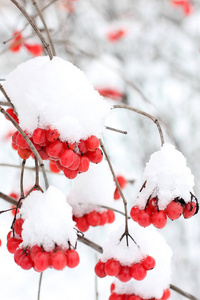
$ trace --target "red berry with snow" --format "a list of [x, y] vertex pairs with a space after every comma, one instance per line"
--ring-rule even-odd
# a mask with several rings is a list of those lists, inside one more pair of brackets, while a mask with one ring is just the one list
[[130, 269], [130, 273], [131, 277], [135, 279], [136, 280], [140, 281], [144, 279], [145, 278], [147, 274], [147, 270], [142, 264], [138, 263], [134, 264], [133, 264]]
[[24, 221], [24, 220], [20, 218], [16, 220], [14, 224], [14, 229], [16, 233], [20, 236], [21, 236], [22, 232], [22, 228]]
[[132, 219], [136, 222], [138, 221], [138, 215], [140, 211], [139, 207], [135, 206], [133, 206], [130, 212], [130, 215]]
[[73, 249], [69, 249], [66, 251], [67, 263], [67, 267], [71, 268], [75, 268], [77, 265], [78, 267], [78, 265], [80, 261], [79, 255], [77, 251]]
[[156, 263], [155, 259], [151, 256], [148, 255], [148, 256], [144, 258], [141, 262], [141, 264], [146, 270], [150, 270], [154, 268], [156, 264]]
[[108, 276], [117, 276], [119, 273], [121, 269], [121, 266], [119, 261], [112, 259], [110, 259], [106, 261], [105, 266], [105, 271]]
[[117, 276], [118, 279], [123, 282], [128, 282], [132, 277], [130, 273], [130, 267], [128, 266], [121, 266], [121, 269], [118, 275]]
[[105, 263], [104, 263], [100, 260], [99, 260], [95, 267], [95, 272], [98, 277], [102, 278], [106, 277], [107, 273], [106, 275], [105, 268]]
[[151, 223], [151, 219], [149, 213], [148, 213], [144, 210], [140, 210], [138, 213], [137, 221], [140, 226], [145, 227], [149, 226]]
[[174, 200], [168, 204], [165, 210], [166, 213], [168, 217], [172, 220], [178, 219], [182, 214], [183, 212], [183, 207], [181, 203], [177, 201]]
[[58, 270], [62, 270], [66, 267], [67, 263], [67, 258], [65, 254], [62, 250], [57, 250], [59, 251], [52, 251], [51, 256], [51, 265], [54, 269]]
[[151, 222], [155, 227], [160, 229], [164, 227], [165, 227], [165, 226], [167, 223], [167, 218], [166, 214], [164, 210], [159, 210], [161, 211], [158, 211], [153, 214], [152, 214], [151, 218]]
[[191, 217], [197, 212], [198, 206], [196, 202], [190, 202], [186, 204], [184, 209], [183, 212], [183, 217], [187, 219]]
[[42, 272], [46, 270], [51, 264], [51, 257], [50, 253], [46, 252], [39, 252], [35, 255], [34, 260], [34, 269], [39, 272]]

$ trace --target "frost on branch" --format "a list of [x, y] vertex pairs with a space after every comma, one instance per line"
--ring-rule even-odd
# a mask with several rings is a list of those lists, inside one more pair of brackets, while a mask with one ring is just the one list
[[51, 61], [46, 57], [37, 57], [19, 65], [16, 69], [7, 76], [4, 88], [11, 99], [17, 111], [21, 127], [31, 135], [36, 128], [46, 128], [49, 126], [59, 131], [61, 140], [66, 140], [70, 142], [78, 141], [81, 139], [86, 139], [92, 135], [100, 136], [103, 130], [105, 117], [108, 113], [110, 108], [97, 91], [94, 90], [91, 84], [87, 79], [83, 72], [72, 64], [58, 57], [54, 57]]
[[8, 237], [7, 246], [9, 252], [14, 254], [14, 261], [23, 269], [28, 270], [33, 267], [37, 272], [42, 272], [48, 268], [53, 268], [57, 270], [61, 270], [68, 266], [69, 268], [73, 268], [77, 266], [79, 262], [79, 256], [75, 249], [76, 247], [77, 235], [72, 218], [72, 209], [66, 201], [65, 196], [61, 191], [51, 185], [46, 192], [34, 191], [23, 201], [22, 207], [14, 224], [14, 231], [9, 233]]
[[144, 183], [136, 198], [135, 204], [131, 211], [131, 215], [132, 219], [144, 227], [148, 226], [152, 224], [158, 228], [163, 228], [167, 222], [167, 215], [172, 221], [178, 218], [183, 214], [184, 218], [189, 218], [198, 212], [198, 203], [197, 199], [194, 195], [193, 186], [194, 188], [194, 178], [190, 170], [187, 166], [185, 157], [170, 144], [164, 144], [164, 146], [158, 151], [152, 154], [150, 159], [146, 166], [143, 177], [143, 181]]
[[130, 245], [127, 247], [124, 239], [119, 243], [120, 234], [123, 233], [123, 226], [120, 231], [113, 233], [112, 234], [107, 242], [104, 246], [104, 251], [100, 261], [105, 262], [111, 257], [120, 261], [122, 265], [130, 265], [134, 261], [138, 262], [145, 256], [148, 254], [154, 258], [156, 262], [155, 266], [152, 270], [147, 272], [147, 276], [142, 280], [138, 281], [133, 279], [127, 282], [122, 282], [116, 279], [114, 283], [114, 288], [111, 292], [121, 295], [135, 295], [139, 296], [143, 299], [160, 299], [162, 296], [164, 291], [169, 287], [171, 280], [170, 270], [171, 268], [170, 264], [171, 262], [172, 251], [163, 238], [154, 228], [141, 228], [135, 223], [129, 223], [129, 232], [141, 248], [137, 247], [130, 239]]
[[103, 225], [107, 223], [112, 223], [114, 220], [114, 213], [111, 211], [101, 207], [102, 205], [110, 207], [113, 207], [114, 203], [114, 198], [115, 184], [113, 178], [106, 161], [103, 161], [100, 165], [92, 164], [89, 169], [87, 173], [85, 173], [73, 180], [72, 187], [71, 191], [68, 197], [69, 204], [73, 207], [73, 213], [75, 222], [76, 220], [76, 225], [81, 231], [85, 231], [91, 226]]

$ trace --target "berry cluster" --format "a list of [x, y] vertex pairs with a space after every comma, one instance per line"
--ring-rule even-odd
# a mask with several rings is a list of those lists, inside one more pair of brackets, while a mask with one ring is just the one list
[[[50, 160], [50, 167], [51, 171], [56, 173], [62, 170], [67, 178], [74, 179], [79, 173], [86, 172], [89, 168], [90, 162], [94, 163], [98, 163], [102, 161], [103, 155], [99, 147], [100, 143], [98, 138], [94, 135], [90, 136], [87, 140], [81, 140], [76, 143], [71, 143], [67, 141], [62, 141], [59, 139], [60, 133], [55, 129], [48, 128], [44, 129], [40, 128], [36, 128], [31, 136], [27, 134], [29, 138], [34, 145], [43, 160]], [[18, 151], [18, 155], [23, 159], [28, 159], [31, 155], [34, 157], [31, 150], [29, 146], [20, 133], [17, 130], [12, 137], [12, 147]], [[18, 121], [17, 117], [12, 109], [9, 109], [8, 113]]]
[[[127, 180], [122, 176], [117, 176], [117, 180], [121, 189], [125, 188], [126, 184], [127, 184]], [[117, 187], [116, 188], [114, 194], [114, 199], [116, 200], [120, 199], [121, 196]]]
[[98, 277], [102, 278], [107, 276], [113, 276], [117, 277], [120, 281], [125, 282], [127, 282], [133, 278], [134, 279], [139, 281], [143, 280], [146, 276], [147, 275], [147, 271], [152, 269], [154, 268], [156, 263], [154, 258], [148, 255], [148, 256], [144, 257], [140, 262], [136, 263], [133, 264], [129, 266], [125, 266], [121, 265], [119, 261], [114, 259], [108, 259], [105, 263], [100, 260], [98, 262], [95, 267], [95, 272]]
[[89, 229], [90, 226], [94, 227], [98, 226], [102, 226], [108, 223], [113, 223], [115, 219], [115, 214], [113, 211], [109, 210], [100, 213], [94, 210], [91, 212], [80, 217], [73, 216], [73, 220], [76, 222], [76, 226], [80, 231], [85, 232]]
[[[153, 198], [148, 201], [144, 209], [141, 209], [137, 206], [133, 206], [130, 213], [132, 219], [136, 222], [142, 227], [146, 227], [152, 224], [157, 228], [162, 229], [160, 228], [166, 227], [165, 226], [167, 222], [167, 217], [171, 219], [172, 220], [178, 219], [182, 214], [186, 219], [191, 217], [198, 212], [198, 210], [199, 206], [196, 198], [193, 194], [191, 197], [191, 202], [187, 203], [182, 199], [177, 198], [170, 202], [164, 210], [160, 210], [158, 206], [158, 198]], [[193, 197], [195, 198], [195, 201], [192, 201]]]
[[14, 39], [12, 41], [10, 45], [10, 50], [13, 52], [19, 52], [22, 47], [25, 47], [29, 53], [30, 53], [34, 56], [38, 56], [42, 54], [43, 52], [43, 47], [39, 44], [29, 44], [24, 41], [24, 37], [17, 31], [16, 30], [13, 34]]
[[154, 298], [148, 299], [145, 298], [145, 299], [135, 294], [118, 294], [114, 292], [115, 288], [115, 284], [113, 282], [111, 285], [111, 294], [109, 298], [109, 300], [165, 300], [169, 299], [170, 295], [170, 290], [168, 288], [163, 291], [163, 293], [162, 297], [158, 299]]
[[20, 244], [23, 242], [22, 235], [22, 226], [25, 220], [18, 218], [14, 224], [14, 236], [12, 231], [9, 232], [7, 236], [7, 248], [10, 253], [14, 254], [14, 259], [16, 263], [24, 270], [28, 270], [32, 268], [38, 272], [42, 272], [48, 268], [53, 268], [57, 270], [63, 270], [66, 266], [70, 268], [76, 267], [79, 263], [79, 256], [76, 250], [70, 249], [64, 250], [57, 246], [55, 246], [54, 250], [50, 252], [45, 251], [42, 246], [35, 245], [32, 247], [20, 248]]

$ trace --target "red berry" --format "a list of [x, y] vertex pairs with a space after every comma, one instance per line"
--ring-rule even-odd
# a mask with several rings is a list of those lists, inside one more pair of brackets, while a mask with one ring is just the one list
[[20, 265], [20, 262], [19, 262], [23, 254], [23, 249], [20, 248], [16, 250], [14, 254], [14, 260], [17, 265]]
[[117, 276], [119, 273], [121, 269], [121, 266], [119, 261], [112, 259], [110, 259], [106, 261], [105, 265], [104, 269], [105, 267], [105, 273], [109, 276]]
[[21, 158], [24, 160], [28, 159], [31, 155], [32, 154], [31, 150], [18, 148], [18, 154], [20, 157]]
[[108, 224], [108, 219], [107, 212], [104, 212], [100, 214], [100, 221], [99, 225], [102, 226], [106, 224], [107, 222]]
[[22, 136], [21, 134], [18, 134], [16, 139], [16, 143], [20, 148], [25, 149], [29, 149], [30, 151], [30, 148], [26, 141], [25, 140]]
[[[9, 108], [5, 111], [18, 123], [19, 123], [19, 120], [13, 109], [14, 108]], [[5, 118], [9, 120], [7, 117]]]
[[90, 162], [95, 163], [96, 163], [96, 164], [101, 162], [103, 158], [103, 155], [100, 149], [98, 148], [97, 150], [88, 152], [86, 155], [88, 158]]
[[11, 197], [17, 199], [20, 197], [15, 193], [11, 193], [10, 196]]
[[127, 180], [122, 176], [117, 176], [117, 180], [119, 184], [122, 189], [126, 186], [127, 182]]
[[84, 140], [80, 140], [79, 145], [78, 143], [78, 147], [80, 151], [80, 152], [84, 154], [88, 152], [88, 150], [86, 146], [86, 144]]
[[31, 44], [24, 43], [24, 45], [29, 52], [34, 56], [38, 56], [42, 54], [43, 52], [43, 47], [39, 44], [29, 45]]
[[42, 144], [46, 142], [46, 132], [45, 130], [41, 128], [38, 128], [34, 130], [32, 137], [34, 143], [37, 144], [41, 145]]
[[147, 270], [141, 265], [143, 264], [137, 263], [135, 264], [133, 264], [130, 269], [130, 273], [131, 277], [132, 277], [136, 280], [140, 281], [144, 279], [145, 278], [147, 274]]
[[191, 217], [195, 214], [197, 210], [197, 206], [196, 202], [190, 202], [188, 203], [187, 203], [184, 209], [183, 213], [183, 217], [187, 219]]
[[145, 227], [149, 226], [151, 223], [150, 215], [144, 210], [140, 210], [138, 213], [138, 216], [137, 221], [140, 226]]
[[12, 236], [12, 231], [10, 231], [9, 233], [8, 231], [7, 238], [7, 242]]
[[161, 300], [167, 300], [169, 298], [171, 294], [169, 289], [165, 289], [167, 290], [164, 290]]
[[123, 295], [119, 295], [119, 294], [114, 293], [110, 295], [109, 300], [124, 300], [123, 297]]
[[145, 257], [141, 262], [141, 264], [146, 270], [150, 270], [154, 268], [156, 263], [154, 258], [150, 256]]
[[10, 237], [12, 238], [8, 239], [7, 244], [7, 248], [10, 253], [14, 254], [16, 250], [22, 241], [21, 239], [15, 239], [14, 237]]
[[86, 215], [86, 218], [87, 222], [89, 225], [94, 227], [99, 225], [100, 223], [100, 214], [98, 212], [94, 211], [90, 212], [90, 213]]
[[22, 269], [26, 270], [30, 270], [33, 266], [34, 265], [32, 260], [31, 259], [29, 252], [28, 254], [24, 253], [25, 254], [22, 254], [19, 260], [19, 265], [20, 265]]
[[89, 225], [85, 217], [80, 217], [76, 222], [76, 226], [80, 231], [85, 232], [89, 229]]
[[133, 206], [130, 212], [130, 215], [132, 219], [136, 222], [138, 221], [138, 215], [140, 211], [140, 210], [137, 206]]
[[78, 252], [76, 250], [72, 249], [70, 251], [70, 249], [66, 251], [67, 261], [67, 267], [71, 268], [75, 268], [79, 264], [80, 260]]
[[42, 149], [38, 150], [38, 152], [42, 160], [46, 160], [49, 159], [49, 156], [46, 151], [45, 148], [40, 148]]
[[76, 153], [72, 151], [74, 155], [73, 158], [74, 158], [73, 162], [68, 168], [68, 169], [73, 170], [77, 170], [79, 168], [80, 162], [80, 155], [79, 155]]
[[113, 211], [109, 210], [107, 212], [108, 219], [108, 223], [110, 223], [110, 224], [114, 222], [115, 220], [115, 213]]
[[65, 175], [68, 179], [73, 179], [78, 175], [78, 171], [76, 170], [71, 170], [67, 168], [63, 168], [65, 169], [63, 170]]
[[17, 138], [19, 134], [19, 133], [17, 130], [12, 136], [12, 143], [16, 145], [17, 145]]
[[53, 142], [57, 140], [58, 139], [60, 135], [59, 132], [55, 129], [47, 129], [46, 132], [46, 137], [49, 142]]
[[59, 158], [59, 161], [61, 165], [68, 168], [69, 167], [73, 164], [75, 156], [75, 152], [74, 154], [73, 150], [69, 149], [65, 149], [67, 150], [64, 150], [61, 154]]
[[14, 150], [18, 150], [18, 146], [13, 143], [12, 142], [12, 147]]
[[173, 201], [170, 202], [167, 206], [165, 210], [166, 213], [168, 217], [172, 220], [178, 219], [182, 214], [183, 212], [183, 208], [181, 204], [182, 203], [173, 200]]
[[62, 250], [57, 250], [59, 251], [53, 252], [51, 254], [51, 264], [54, 269], [58, 270], [62, 270], [66, 267], [67, 263], [67, 258], [65, 254]]
[[85, 156], [81, 156], [80, 159], [80, 163], [78, 169], [77, 168], [78, 173], [82, 173], [87, 171], [89, 168], [90, 163], [89, 159]]
[[24, 220], [20, 218], [16, 220], [14, 224], [14, 229], [16, 233], [17, 233], [20, 237], [22, 232], [22, 228], [24, 221]]
[[152, 213], [151, 220], [152, 224], [157, 228], [161, 229], [161, 228], [165, 227], [165, 226], [167, 222], [167, 218], [166, 214], [164, 210], [159, 210], [161, 211], [158, 211], [153, 214]]
[[118, 189], [119, 188], [116, 188], [114, 194], [114, 200], [119, 200], [121, 197], [120, 193]]
[[51, 143], [51, 144], [46, 147], [46, 151], [49, 156], [53, 158], [59, 158], [61, 154], [64, 150], [64, 146], [62, 142], [58, 140], [55, 140], [57, 141]]
[[[128, 300], [144, 300], [139, 296], [135, 295], [131, 295]], [[149, 300], [151, 300], [150, 298]], [[152, 300], [153, 300], [153, 299], [152, 298]]]
[[43, 252], [42, 248], [40, 246], [36, 245], [35, 245], [31, 248], [30, 255], [31, 259], [34, 261], [36, 254], [40, 252]]
[[150, 215], [155, 212], [157, 211], [157, 200], [154, 198], [153, 198], [149, 200], [148, 204], [145, 209], [146, 212]]
[[95, 267], [95, 272], [98, 277], [102, 278], [106, 277], [105, 268], [104, 270], [105, 263], [104, 263], [100, 260], [99, 260]]
[[51, 257], [50, 253], [46, 252], [39, 252], [35, 255], [34, 260], [34, 269], [35, 267], [36, 271], [41, 272], [45, 271], [51, 264]]
[[58, 169], [64, 171], [65, 168], [60, 164], [59, 159], [57, 162], [56, 160], [56, 165]]
[[117, 277], [120, 281], [125, 282], [127, 282], [132, 278], [130, 274], [130, 267], [128, 266], [121, 266], [121, 269]]
[[111, 294], [113, 292], [115, 288], [115, 284], [113, 282], [110, 287]]
[[97, 149], [100, 145], [99, 139], [95, 136], [93, 135], [89, 137], [85, 142], [85, 144], [87, 148], [89, 151], [93, 151]]
[[56, 162], [51, 160], [49, 162], [49, 166], [50, 170], [54, 173], [59, 173], [60, 171], [60, 170], [57, 166]]

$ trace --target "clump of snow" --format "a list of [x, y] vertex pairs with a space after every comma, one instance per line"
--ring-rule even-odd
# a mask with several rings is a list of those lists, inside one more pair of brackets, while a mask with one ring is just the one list
[[192, 174], [190, 169], [186, 166], [186, 159], [181, 152], [175, 149], [174, 145], [168, 144], [164, 144], [159, 151], [152, 154], [149, 161], [146, 166], [143, 176], [143, 182], [146, 182], [145, 186], [142, 191], [137, 194], [135, 205], [139, 206], [140, 209], [144, 209], [147, 201], [149, 197], [153, 198], [157, 196], [159, 209], [165, 209], [168, 204], [177, 197], [183, 199], [187, 203], [191, 201], [191, 196], [190, 192], [193, 193], [194, 182], [194, 178]]
[[[142, 281], [138, 281], [133, 279], [126, 283], [123, 283], [118, 280], [114, 280], [115, 288], [114, 292], [118, 294], [133, 294], [138, 295], [144, 299], [148, 299], [153, 298], [160, 299], [162, 296], [164, 290], [169, 287], [171, 280], [171, 264], [172, 250], [167, 244], [163, 237], [153, 228], [142, 228], [137, 224], [133, 222], [129, 224], [129, 232], [139, 245], [140, 249], [134, 245], [134, 244], [129, 238], [129, 247], [126, 247], [125, 242], [125, 237], [120, 244], [119, 239], [123, 231], [122, 227], [119, 232], [112, 233], [107, 244], [103, 246], [104, 251], [101, 260], [105, 262], [107, 259], [112, 257], [119, 260], [125, 264], [129, 263], [135, 259], [135, 257], [139, 259], [146, 253], [154, 258], [156, 262], [154, 269], [150, 270], [147, 275]], [[138, 252], [141, 251], [141, 254]]]
[[86, 139], [92, 135], [100, 136], [103, 132], [105, 119], [109, 112], [110, 107], [106, 101], [100, 96], [98, 92], [94, 90], [91, 84], [82, 71], [69, 62], [55, 56], [50, 62], [48, 57], [36, 57], [21, 64], [7, 76], [4, 87], [11, 100], [16, 108], [22, 129], [32, 135], [33, 131], [38, 127], [43, 128], [50, 126], [56, 129], [60, 132], [60, 139], [72, 142], [78, 141], [81, 139]]
[[110, 170], [106, 161], [102, 161], [101, 164], [91, 164], [89, 170], [85, 173], [82, 174], [73, 180], [72, 187], [71, 191], [68, 197], [69, 204], [73, 207], [73, 211], [76, 217], [80, 217], [94, 210], [102, 212], [106, 209], [102, 209], [99, 205], [104, 205], [110, 207], [114, 204], [114, 198], [115, 184]]
[[69, 249], [69, 241], [72, 246], [75, 246], [77, 238], [76, 232], [74, 228], [75, 223], [72, 219], [72, 209], [66, 201], [65, 195], [58, 189], [52, 186], [50, 186], [47, 191], [43, 193], [39, 191], [33, 191], [28, 197], [24, 199], [21, 207], [20, 212], [22, 219], [24, 219], [22, 235], [23, 242], [20, 246], [24, 248], [27, 246], [42, 245], [46, 251], [50, 251], [54, 249], [55, 243], [64, 249]]

